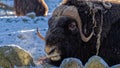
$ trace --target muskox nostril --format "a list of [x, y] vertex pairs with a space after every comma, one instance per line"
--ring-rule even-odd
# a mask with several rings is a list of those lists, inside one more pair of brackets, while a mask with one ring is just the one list
[[47, 54], [49, 55], [53, 53], [56, 49], [56, 47], [52, 48], [50, 52]]
[[57, 47], [47, 46], [45, 49], [46, 53], [49, 55], [55, 52], [56, 48]]

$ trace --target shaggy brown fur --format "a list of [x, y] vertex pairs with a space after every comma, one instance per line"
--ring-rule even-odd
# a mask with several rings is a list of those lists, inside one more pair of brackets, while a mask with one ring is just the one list
[[[70, 24], [74, 22], [77, 23], [75, 19], [66, 16], [62, 16], [56, 17], [55, 16], [50, 18], [48, 23], [49, 25], [49, 27], [46, 36], [46, 48], [50, 47], [49, 48], [49, 52], [47, 51], [48, 56], [56, 51], [59, 53], [60, 53], [61, 59], [57, 61], [54, 61], [50, 59], [51, 62], [50, 63], [55, 65], [59, 65], [64, 58], [73, 57], [79, 58], [83, 63], [84, 65], [90, 57], [94, 55], [96, 55], [96, 47], [97, 43], [98, 35], [100, 31], [101, 28], [102, 30], [102, 31], [100, 35], [100, 47], [99, 54], [97, 55], [101, 56], [111, 67], [111, 65], [120, 64], [120, 28], [120, 4], [112, 3], [111, 2], [112, 7], [110, 9], [104, 8], [106, 7], [102, 4], [104, 3], [99, 1], [91, 1], [92, 4], [98, 5], [102, 7], [102, 9], [98, 9], [96, 13], [95, 14], [96, 27], [94, 29], [94, 36], [87, 42], [83, 42], [81, 39], [79, 31], [77, 24], [76, 23], [76, 28], [73, 29], [75, 30], [70, 30], [69, 27]], [[91, 7], [85, 2], [87, 1], [69, 0], [65, 1], [63, 4], [63, 5], [67, 5], [69, 6], [73, 5], [78, 8], [79, 15], [81, 18], [83, 26], [82, 25], [83, 31], [83, 32], [86, 36], [90, 36], [89, 35], [93, 29], [94, 26], [93, 21], [93, 10], [91, 10]], [[57, 48], [51, 49], [54, 46]], [[103, 23], [102, 25], [100, 24]]]
[[14, 0], [14, 5], [15, 11], [17, 16], [21, 16], [25, 15], [30, 12], [35, 12], [37, 16], [46, 16], [48, 12], [48, 8], [47, 5], [44, 0]]

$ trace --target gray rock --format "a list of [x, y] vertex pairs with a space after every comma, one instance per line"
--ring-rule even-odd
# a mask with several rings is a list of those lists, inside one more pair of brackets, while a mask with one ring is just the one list
[[29, 65], [34, 66], [35, 66], [34, 61], [33, 63], [33, 59], [30, 54], [21, 48], [16, 46], [2, 46], [4, 47], [0, 47], [0, 66], [6, 68], [14, 68], [14, 66], [20, 67], [21, 66], [31, 66]]
[[98, 56], [92, 56], [85, 65], [85, 68], [109, 68], [108, 64], [100, 57]]
[[116, 64], [118, 65], [115, 65], [109, 68], [120, 68], [120, 64]]
[[66, 60], [65, 58], [60, 66], [60, 68], [83, 68], [82, 62], [78, 59], [76, 58], [67, 58]]

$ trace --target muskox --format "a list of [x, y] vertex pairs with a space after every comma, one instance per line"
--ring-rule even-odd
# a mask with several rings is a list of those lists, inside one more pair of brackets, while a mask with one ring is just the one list
[[35, 12], [37, 16], [46, 16], [48, 12], [48, 7], [44, 0], [14, 0], [14, 4], [15, 14], [18, 16], [22, 16], [26, 15], [26, 14], [31, 12]]
[[118, 2], [114, 2], [110, 1], [111, 2], [106, 1], [102, 2], [103, 1], [94, 1], [76, 0], [65, 0], [62, 5], [56, 8], [53, 13], [52, 17], [49, 19], [48, 24], [49, 25], [48, 30], [46, 34], [45, 41], [46, 45], [45, 50], [49, 59], [49, 63], [58, 66], [60, 65], [62, 60], [69, 57], [72, 57], [80, 59], [83, 63], [84, 65], [92, 55], [97, 55], [101, 57], [111, 66], [111, 65], [120, 64], [120, 23], [120, 5]]

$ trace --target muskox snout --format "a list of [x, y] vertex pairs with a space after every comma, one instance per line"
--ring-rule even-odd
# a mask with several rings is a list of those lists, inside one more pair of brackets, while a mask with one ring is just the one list
[[60, 52], [56, 46], [46, 46], [45, 50], [47, 54], [47, 58], [48, 58], [53, 61], [57, 61], [61, 59]]

